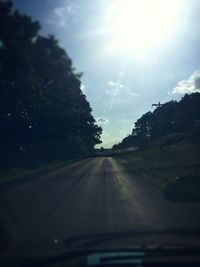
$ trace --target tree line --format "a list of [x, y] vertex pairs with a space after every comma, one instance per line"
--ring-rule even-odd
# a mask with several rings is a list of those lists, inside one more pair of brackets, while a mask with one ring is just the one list
[[185, 94], [180, 101], [171, 101], [163, 104], [159, 106], [152, 112], [150, 111], [141, 116], [136, 122], [131, 134], [125, 138], [120, 143], [113, 146], [113, 149], [126, 149], [132, 147], [143, 147], [149, 144], [160, 142], [164, 144], [176, 142], [185, 138], [190, 138], [193, 140], [200, 140], [200, 93]]
[[1, 164], [13, 164], [17, 163], [52, 160], [71, 158], [89, 154], [94, 148], [95, 144], [101, 143], [100, 138], [102, 129], [95, 124], [95, 120], [92, 114], [92, 110], [85, 96], [80, 89], [81, 83], [80, 79], [82, 74], [76, 72], [68, 55], [59, 45], [57, 40], [53, 35], [45, 36], [38, 35], [41, 28], [39, 22], [31, 20], [32, 18], [13, 9], [12, 3], [7, 1], [1, 1], [0, 4], [0, 160]]

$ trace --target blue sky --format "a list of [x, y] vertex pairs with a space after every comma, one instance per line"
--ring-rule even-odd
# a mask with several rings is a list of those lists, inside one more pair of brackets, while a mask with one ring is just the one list
[[199, 14], [200, 8], [200, 1], [196, 0], [167, 0], [144, 0], [138, 1], [130, 0], [29, 0], [14, 0], [14, 6], [22, 12], [27, 14], [39, 21], [42, 27], [41, 35], [54, 34], [73, 61], [74, 66], [78, 72], [83, 72], [82, 83], [82, 89], [88, 100], [93, 110], [93, 115], [103, 129], [102, 142], [104, 147], [110, 147], [132, 132], [133, 124], [141, 115], [150, 110], [152, 103], [163, 102], [171, 100], [178, 100], [186, 93], [200, 91], [200, 18]]

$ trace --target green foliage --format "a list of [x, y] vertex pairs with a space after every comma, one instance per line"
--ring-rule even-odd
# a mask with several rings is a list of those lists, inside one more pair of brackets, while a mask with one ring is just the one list
[[95, 144], [100, 143], [101, 128], [95, 125], [95, 121], [91, 113], [92, 109], [80, 89], [80, 73], [76, 73], [72, 65], [72, 61], [63, 49], [59, 47], [58, 42], [52, 34], [47, 37], [39, 36], [40, 25], [29, 17], [12, 10], [12, 4], [9, 2], [0, 2], [0, 128], [1, 162], [11, 162], [15, 163], [27, 160], [43, 160], [65, 158], [71, 158], [90, 153]]
[[174, 134], [170, 134], [165, 136], [164, 137], [161, 142], [162, 142], [162, 145], [173, 145], [177, 144], [182, 141], [184, 140], [185, 136], [185, 134], [181, 133], [172, 133]]
[[198, 177], [200, 182], [200, 144], [194, 144], [187, 140], [183, 142], [175, 145], [167, 145], [163, 151], [158, 145], [153, 145], [137, 151], [119, 155], [114, 157], [122, 163], [126, 165], [139, 175], [140, 174], [160, 188], [164, 190], [170, 184], [177, 180], [177, 178], [184, 177]]
[[136, 121], [135, 126], [131, 135], [123, 139], [121, 143], [113, 148], [123, 148], [125, 149], [132, 146], [143, 147], [149, 144], [157, 143], [164, 144], [170, 142], [177, 142], [183, 140], [184, 138], [188, 138], [192, 141], [196, 141], [200, 140], [200, 93], [195, 93], [188, 95], [186, 94], [179, 102], [173, 101], [164, 104], [157, 108], [152, 112], [147, 112], [140, 118]]

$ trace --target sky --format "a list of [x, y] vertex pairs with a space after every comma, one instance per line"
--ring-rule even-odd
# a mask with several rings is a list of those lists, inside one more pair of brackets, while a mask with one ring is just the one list
[[59, 41], [60, 46], [64, 48], [72, 60], [77, 72], [83, 72], [81, 89], [86, 96], [92, 108], [92, 113], [97, 122], [103, 129], [101, 146], [108, 148], [117, 143], [130, 134], [136, 121], [145, 113], [152, 110], [151, 104], [160, 102], [164, 103], [171, 100], [180, 100], [185, 93], [200, 92], [200, 9], [200, 0], [194, 0], [92, 0], [14, 0], [14, 7], [39, 21], [42, 27], [40, 35], [54, 34]]

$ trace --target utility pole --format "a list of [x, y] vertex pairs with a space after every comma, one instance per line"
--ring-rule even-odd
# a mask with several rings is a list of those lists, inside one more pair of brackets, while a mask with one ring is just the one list
[[156, 106], [154, 107], [159, 107], [159, 109], [162, 105], [159, 101], [158, 104], [152, 104], [152, 107]]
[[[159, 146], [162, 151], [161, 138], [161, 126], [160, 122], [158, 122], [159, 128]], [[162, 105], [159, 101], [157, 104], [152, 104], [152, 107], [155, 107], [160, 108], [163, 104]]]

